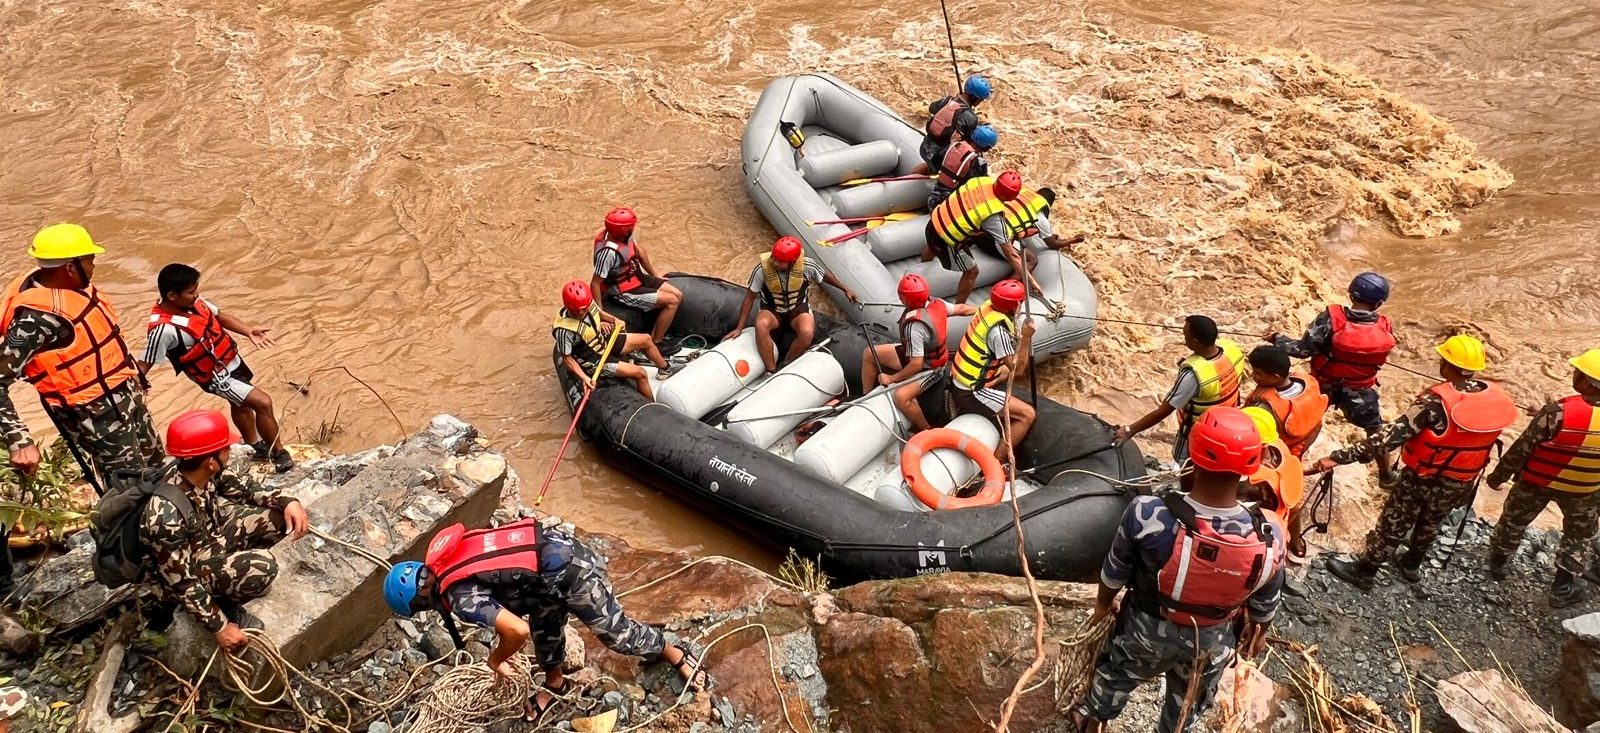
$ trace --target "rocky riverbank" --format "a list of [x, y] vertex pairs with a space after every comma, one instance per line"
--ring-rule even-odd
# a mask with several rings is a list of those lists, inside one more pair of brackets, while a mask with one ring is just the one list
[[[991, 728], [1014, 684], [1033, 659], [1034, 609], [1021, 580], [987, 575], [949, 574], [828, 589], [825, 578], [791, 562], [779, 578], [730, 559], [635, 548], [613, 537], [584, 535], [608, 560], [611, 577], [627, 611], [701, 652], [714, 679], [709, 691], [686, 696], [673, 669], [612, 654], [574, 622], [567, 666], [582, 689], [541, 724], [563, 730], [760, 731], [977, 731]], [[1472, 519], [1456, 544], [1451, 530], [1420, 585], [1406, 586], [1387, 574], [1376, 590], [1364, 594], [1329, 577], [1319, 562], [1295, 582], [1276, 630], [1281, 640], [1235, 690], [1232, 679], [1202, 730], [1316, 731], [1301, 689], [1314, 672], [1298, 649], [1310, 646], [1340, 698], [1369, 719], [1408, 726], [1408, 692], [1414, 692], [1424, 730], [1449, 730], [1453, 719], [1434, 691], [1452, 688], [1445, 680], [1468, 669], [1497, 669], [1521, 683], [1534, 707], [1558, 706], [1567, 723], [1579, 730], [1596, 708], [1587, 673], [1600, 667], [1600, 623], [1562, 621], [1600, 608], [1595, 599], [1556, 614], [1543, 604], [1555, 534], [1534, 531], [1505, 583], [1490, 582], [1481, 570], [1488, 525]], [[31, 701], [11, 722], [15, 731], [131, 731], [140, 729], [239, 730], [258, 724], [297, 731], [311, 724], [286, 701], [264, 711], [222, 685], [205, 640], [183, 635], [181, 621], [165, 631], [140, 631], [155, 606], [128, 593], [111, 595], [82, 580], [85, 546], [45, 563], [20, 593], [18, 618], [49, 635], [32, 636], [39, 650], [0, 656], [0, 679], [28, 691]], [[470, 631], [462, 660], [434, 615], [393, 619], [366, 585], [379, 571], [354, 557], [302, 554], [346, 552], [314, 538], [278, 550], [284, 570], [279, 595], [314, 570], [319, 594], [349, 593], [361, 603], [323, 602], [345, 627], [373, 629], [330, 647], [338, 652], [308, 661], [292, 688], [306, 715], [330, 729], [372, 733], [422, 733], [412, 722], [431, 685], [461, 662], [474, 665], [487, 654], [491, 634]], [[517, 516], [517, 474], [460, 422], [442, 418], [402, 445], [306, 461], [298, 472], [269, 481], [329, 483], [331, 496], [368, 494], [414, 507], [434, 505], [418, 497], [456, 497], [431, 513], [379, 528], [360, 512], [312, 518], [320, 529], [381, 551], [409, 542], [486, 491], [495, 491], [501, 521]], [[1060, 730], [1065, 689], [1080, 672], [1070, 642], [1093, 606], [1092, 586], [1041, 582], [1047, 660], [1019, 700], [1012, 730]], [[1144, 687], [1113, 731], [1149, 730], [1155, 717], [1159, 684]], [[305, 652], [286, 630], [268, 627], [289, 658]], [[276, 594], [246, 607], [257, 616], [276, 617]], [[487, 727], [494, 732], [536, 728], [513, 717]], [[102, 663], [125, 655], [110, 673]]]

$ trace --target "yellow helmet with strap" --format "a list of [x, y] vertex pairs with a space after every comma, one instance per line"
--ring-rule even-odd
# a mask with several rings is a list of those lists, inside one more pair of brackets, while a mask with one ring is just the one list
[[106, 251], [96, 244], [85, 228], [76, 224], [60, 223], [45, 227], [36, 233], [28, 250], [29, 256], [42, 260], [69, 260], [85, 256], [101, 254]]

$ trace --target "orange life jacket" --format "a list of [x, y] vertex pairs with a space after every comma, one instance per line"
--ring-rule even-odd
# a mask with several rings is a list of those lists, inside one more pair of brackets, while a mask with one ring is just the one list
[[1291, 374], [1290, 378], [1303, 384], [1304, 388], [1298, 396], [1291, 400], [1285, 398], [1274, 388], [1258, 386], [1245, 401], [1246, 406], [1263, 402], [1275, 416], [1283, 443], [1294, 457], [1301, 458], [1320, 433], [1329, 403], [1328, 397], [1322, 393], [1315, 379], [1302, 374]]
[[1270, 466], [1264, 454], [1262, 464], [1249, 479], [1251, 486], [1261, 489], [1261, 505], [1281, 518], [1286, 524], [1292, 512], [1303, 502], [1305, 493], [1303, 467], [1302, 461], [1280, 440], [1265, 445], [1263, 450], [1274, 454], [1278, 466]]
[[1312, 356], [1310, 363], [1312, 374], [1328, 388], [1342, 387], [1359, 390], [1375, 386], [1378, 373], [1396, 344], [1389, 319], [1384, 315], [1377, 315], [1376, 322], [1368, 323], [1350, 321], [1345, 306], [1329, 306], [1328, 311], [1331, 327], [1331, 354]]
[[932, 342], [925, 345], [924, 360], [925, 368], [941, 368], [949, 361], [949, 352], [947, 344], [948, 307], [943, 300], [932, 298], [922, 309], [907, 309], [899, 321], [899, 327], [902, 344], [909, 343], [907, 328], [910, 323], [920, 321], [929, 327], [934, 337]]
[[947, 148], [939, 164], [936, 185], [946, 190], [953, 191], [974, 174], [980, 154], [969, 141], [963, 140], [951, 145]]
[[1521, 474], [1521, 481], [1535, 486], [1574, 493], [1590, 493], [1600, 490], [1600, 410], [1579, 395], [1572, 395], [1561, 401], [1562, 421], [1558, 432], [1551, 439], [1536, 444]]
[[641, 286], [644, 282], [639, 276], [639, 263], [635, 246], [631, 235], [626, 242], [618, 242], [609, 238], [607, 231], [603, 228], [594, 235], [594, 252], [609, 248], [617, 252], [621, 261], [620, 266], [605, 279], [606, 284], [615, 288], [620, 293], [627, 293]]
[[23, 367], [23, 375], [38, 391], [46, 407], [58, 408], [84, 405], [102, 396], [138, 375], [133, 358], [123, 338], [110, 303], [102, 299], [97, 289], [91, 284], [83, 290], [55, 289], [32, 283], [34, 273], [16, 278], [6, 290], [4, 310], [0, 314], [0, 333], [8, 330], [18, 308], [25, 307], [55, 315], [68, 322], [74, 332], [72, 341], [65, 346], [36, 353]]
[[153, 332], [159, 324], [169, 324], [187, 333], [195, 342], [186, 352], [175, 352], [167, 354], [177, 372], [183, 373], [200, 386], [207, 386], [238, 356], [237, 344], [221, 325], [220, 320], [205, 304], [197, 301], [193, 313], [178, 314], [167, 311], [158, 301], [152, 308], [147, 333]]
[[1489, 461], [1491, 450], [1503, 430], [1513, 422], [1517, 413], [1516, 405], [1497, 383], [1485, 381], [1486, 389], [1475, 392], [1462, 392], [1449, 383], [1437, 384], [1428, 391], [1441, 398], [1448, 424], [1444, 431], [1423, 430], [1402, 446], [1402, 462], [1420, 477], [1426, 479], [1439, 478], [1462, 482], [1475, 481]]
[[948, 144], [956, 116], [962, 111], [971, 107], [956, 94], [942, 99], [938, 102], [938, 107], [924, 128], [927, 135], [942, 144]]
[[456, 583], [472, 578], [493, 587], [534, 580], [540, 569], [541, 534], [537, 519], [527, 519], [499, 527], [467, 531], [459, 522], [442, 530], [431, 540], [423, 562], [431, 572], [437, 592], [434, 597], [443, 602], [447, 590]]

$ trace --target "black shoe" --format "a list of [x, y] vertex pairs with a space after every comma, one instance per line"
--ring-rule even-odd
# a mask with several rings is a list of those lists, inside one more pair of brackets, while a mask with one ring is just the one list
[[1566, 608], [1584, 599], [1584, 589], [1576, 582], [1576, 578], [1572, 573], [1558, 569], [1549, 593], [1549, 605], [1554, 609]]
[[271, 454], [271, 460], [276, 473], [285, 473], [295, 467], [295, 462], [286, 450], [280, 449]]
[[656, 346], [663, 357], [669, 357], [681, 351], [682, 347], [679, 339], [674, 339], [669, 337], [664, 339]]
[[1498, 552], [1492, 551], [1488, 556], [1487, 563], [1488, 573], [1491, 578], [1496, 581], [1503, 581], [1509, 578], [1510, 572], [1508, 565], [1509, 557]]
[[1370, 591], [1374, 587], [1375, 579], [1379, 566], [1359, 559], [1349, 561], [1338, 559], [1328, 561], [1327, 567], [1330, 573], [1336, 577], [1364, 591]]
[[1396, 569], [1399, 576], [1402, 580], [1408, 584], [1415, 584], [1421, 581], [1422, 577], [1420, 564], [1415, 566], [1397, 564]]
[[271, 448], [268, 442], [264, 440], [251, 444], [253, 451], [252, 460], [256, 462], [268, 462], [271, 455]]

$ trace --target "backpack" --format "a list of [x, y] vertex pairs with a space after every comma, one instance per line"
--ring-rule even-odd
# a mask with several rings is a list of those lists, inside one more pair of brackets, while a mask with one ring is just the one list
[[1252, 504], [1244, 505], [1251, 518], [1252, 530], [1247, 537], [1218, 534], [1210, 521], [1199, 521], [1193, 507], [1181, 493], [1174, 492], [1161, 497], [1162, 502], [1178, 523], [1171, 556], [1162, 568], [1140, 574], [1142, 582], [1136, 584], [1135, 601], [1138, 608], [1179, 625], [1202, 627], [1214, 626], [1231, 620], [1268, 578], [1276, 563], [1274, 546], [1277, 541], [1259, 507]]
[[112, 589], [141, 581], [145, 575], [147, 550], [140, 534], [140, 527], [146, 507], [153, 496], [161, 496], [177, 508], [186, 524], [192, 523], [196, 509], [182, 489], [169, 483], [167, 479], [176, 469], [176, 462], [169, 463], [140, 473], [119, 472], [90, 515], [89, 531], [95, 543], [93, 570], [96, 581]]

